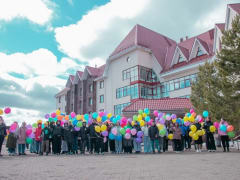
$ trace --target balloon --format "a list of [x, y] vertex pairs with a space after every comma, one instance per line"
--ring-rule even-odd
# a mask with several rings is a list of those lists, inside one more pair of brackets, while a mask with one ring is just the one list
[[166, 134], [166, 129], [164, 129], [166, 128], [162, 129], [159, 131], [159, 135], [162, 137], [164, 137]]
[[72, 117], [70, 118], [74, 118], [76, 116], [75, 112], [71, 112], [70, 116]]
[[107, 116], [103, 116], [102, 119], [103, 123], [104, 122], [107, 120]]
[[173, 138], [173, 134], [169, 134], [168, 137], [169, 140], [172, 140]]
[[212, 127], [211, 125], [209, 129], [210, 131], [210, 132], [214, 133], [216, 131], [216, 127], [212, 125]]
[[204, 129], [200, 130], [202, 131], [202, 135], [205, 135], [205, 130]]
[[194, 133], [193, 131], [190, 131], [189, 134], [190, 137], [192, 137]]
[[133, 127], [135, 125], [135, 121], [132, 121], [131, 124]]
[[192, 116], [190, 116], [189, 119], [190, 122], [194, 123], [195, 121], [194, 117]]
[[193, 108], [191, 109], [190, 110], [191, 115], [194, 111], [195, 112]]
[[32, 131], [32, 129], [27, 129], [26, 131], [26, 135], [29, 136], [31, 135]]
[[32, 127], [29, 123], [28, 125], [26, 125], [27, 130], [28, 129], [32, 129]]
[[148, 116], [146, 116], [145, 119], [146, 122], [149, 122], [151, 118]]
[[198, 136], [202, 136], [203, 134], [202, 135], [202, 130], [197, 130], [196, 133]]
[[56, 115], [58, 115], [58, 117], [61, 113], [62, 112], [58, 109], [57, 111], [56, 109]]
[[133, 118], [134, 121], [137, 121], [138, 120], [138, 116], [136, 115], [134, 115]]
[[125, 135], [126, 132], [124, 128], [121, 128], [120, 131], [121, 134], [124, 135]]
[[186, 116], [189, 117], [191, 116], [191, 113], [187, 113]]
[[84, 117], [84, 118], [87, 122], [89, 118], [89, 114], [85, 114]]
[[3, 110], [1, 108], [0, 110], [0, 115], [2, 115], [3, 114]]
[[137, 133], [137, 137], [139, 137], [139, 138], [143, 136], [143, 132], [142, 131], [138, 131]]
[[51, 112], [51, 117], [54, 118], [56, 117], [56, 113], [54, 111], [52, 114]]
[[33, 133], [32, 132], [29, 136], [29, 138], [33, 138], [31, 139], [35, 138], [35, 134]]
[[102, 117], [104, 116], [104, 112], [99, 112], [99, 116]]
[[78, 127], [82, 127], [82, 121], [78, 121], [77, 126]]
[[159, 120], [160, 124], [165, 124], [165, 119], [161, 118], [160, 117], [160, 122]]
[[50, 115], [48, 114], [46, 114], [45, 117], [45, 119], [49, 119]]
[[166, 120], [169, 120], [167, 121], [171, 120], [171, 117], [168, 113], [166, 116]]
[[189, 119], [186, 115], [183, 119], [185, 123], [186, 122], [190, 120]]
[[75, 118], [75, 121], [74, 119], [72, 123], [75, 127], [76, 126], [78, 122]]
[[182, 125], [182, 123], [181, 119], [177, 119], [176, 122], [177, 123], [180, 125], [181, 123]]
[[61, 121], [63, 118], [63, 116], [59, 115], [58, 114], [57, 119]]
[[153, 113], [154, 115], [154, 116], [158, 117], [158, 111], [156, 110], [155, 109]]
[[102, 119], [99, 115], [97, 118], [97, 121], [98, 123], [102, 121]]
[[116, 139], [115, 138], [115, 135], [111, 133], [109, 135], [109, 139], [112, 140]]
[[191, 125], [190, 128], [193, 133], [195, 133], [197, 129], [198, 128], [194, 125]]
[[215, 123], [214, 121], [214, 125], [217, 130], [219, 127], [219, 122], [216, 121]]
[[196, 117], [196, 113], [194, 112], [190, 114], [192, 115], [190, 116]]
[[74, 127], [75, 131], [80, 131], [80, 127]]
[[143, 112], [143, 110], [138, 110], [138, 113], [141, 115]]
[[116, 117], [117, 120], [120, 120], [121, 118], [120, 114], [119, 116], [118, 114]]
[[138, 115], [138, 121], [142, 120], [142, 115]]
[[98, 113], [96, 112], [95, 111], [92, 115], [92, 118], [95, 119], [98, 117]]
[[78, 114], [76, 117], [77, 120], [80, 120], [81, 119], [81, 115]]
[[37, 128], [37, 123], [33, 123], [32, 127]]
[[235, 137], [235, 133], [232, 131], [227, 133], [229, 137], [230, 138], [234, 138]]
[[171, 119], [176, 119], [177, 117], [177, 115], [176, 114], [172, 114], [171, 117]]
[[190, 122], [188, 121], [186, 122], [184, 122], [185, 127], [186, 126], [189, 126], [190, 124]]
[[158, 118], [159, 118], [163, 117], [163, 113], [161, 112], [159, 113], [158, 114]]
[[208, 117], [209, 114], [208, 111], [203, 111], [203, 116], [204, 118]]
[[107, 117], [109, 120], [112, 116], [112, 114], [110, 113], [109, 114], [108, 112]]
[[137, 131], [136, 129], [132, 129], [131, 132], [131, 133], [133, 136], [136, 135]]
[[224, 132], [228, 131], [227, 130], [227, 129], [226, 125], [222, 124], [221, 126], [220, 124], [220, 130]]
[[89, 125], [93, 123], [91, 122], [93, 122], [91, 118], [90, 117], [88, 121], [87, 121]]
[[101, 126], [101, 130], [102, 132], [107, 130], [107, 126], [105, 124]]
[[26, 138], [26, 143], [28, 144], [32, 144], [33, 140], [32, 138]]
[[157, 124], [158, 129], [160, 130], [164, 128], [164, 125], [160, 124]]
[[143, 142], [142, 141], [142, 138], [138, 138], [140, 137], [136, 138], [136, 142], [139, 143]]
[[4, 113], [7, 114], [11, 113], [11, 109], [12, 108], [8, 107], [4, 109]]
[[142, 114], [143, 118], [147, 117], [147, 115], [148, 114], [144, 113]]
[[125, 134], [125, 139], [130, 139], [131, 137], [132, 136], [128, 133]]
[[144, 114], [145, 112], [148, 116], [150, 114], [150, 110], [147, 108], [145, 108], [144, 110]]
[[192, 137], [194, 139], [192, 140], [196, 140], [195, 141], [199, 139], [199, 137], [195, 132]]
[[115, 126], [113, 129], [112, 127], [111, 133], [116, 136], [117, 134], [117, 128]]
[[143, 120], [140, 120], [140, 123], [139, 123], [141, 127], [143, 127], [145, 123]]
[[108, 136], [108, 131], [103, 131], [102, 134], [104, 137]]
[[116, 140], [121, 141], [122, 140], [122, 136], [120, 135], [121, 136], [116, 136]]
[[127, 131], [125, 132], [130, 134], [131, 133], [131, 129], [129, 128], [128, 128], [125, 130]]
[[227, 126], [227, 132], [230, 132], [234, 130], [234, 127], [232, 125], [228, 125], [230, 126]]
[[101, 130], [100, 126], [95, 126], [95, 131], [99, 133]]

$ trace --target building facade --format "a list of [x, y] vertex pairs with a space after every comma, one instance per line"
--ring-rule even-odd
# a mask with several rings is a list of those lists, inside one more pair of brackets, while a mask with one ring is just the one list
[[67, 100], [66, 102], [67, 97], [67, 94], [70, 89], [66, 87], [67, 88], [65, 88], [57, 94], [55, 95], [56, 101], [56, 109], [58, 109], [63, 113], [65, 114], [67, 109], [66, 110], [67, 106]]
[[189, 98], [191, 94], [191, 84], [196, 81], [199, 67], [207, 61], [211, 62], [215, 60], [215, 55], [221, 48], [221, 39], [223, 35], [223, 31], [231, 28], [231, 23], [234, 17], [240, 13], [240, 3], [236, 4], [229, 4], [227, 7], [225, 23], [220, 24], [216, 24], [214, 28], [196, 36], [190, 38], [186, 37], [177, 42], [165, 36], [140, 25], [136, 25], [110, 55], [104, 66], [97, 68], [87, 66], [81, 76], [76, 74], [72, 82], [70, 75], [67, 85], [69, 89], [67, 97], [67, 112], [75, 111], [80, 114], [92, 112], [107, 111], [115, 114], [121, 114], [124, 108], [141, 99], [149, 99], [172, 98]]

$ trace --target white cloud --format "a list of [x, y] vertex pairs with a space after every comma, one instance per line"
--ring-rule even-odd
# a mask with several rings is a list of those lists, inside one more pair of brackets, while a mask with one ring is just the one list
[[73, 6], [74, 5], [73, 0], [67, 0], [68, 3]]
[[101, 34], [109, 28], [113, 22], [119, 19], [129, 20], [137, 16], [151, 0], [130, 0], [132, 1], [126, 0], [111, 0], [110, 2], [103, 6], [98, 7], [92, 10], [80, 20], [77, 24], [73, 24], [69, 26], [60, 27], [55, 29], [55, 37], [59, 45], [59, 49], [61, 50], [71, 57], [80, 59], [82, 61], [91, 61], [91, 59], [88, 59], [81, 53], [82, 49], [86, 48], [97, 40]]
[[36, 24], [43, 25], [47, 23], [51, 19], [53, 12], [51, 8], [49, 8], [53, 6], [53, 3], [48, 0], [1, 0], [0, 3], [0, 20], [9, 21], [13, 20], [15, 18], [25, 18]]

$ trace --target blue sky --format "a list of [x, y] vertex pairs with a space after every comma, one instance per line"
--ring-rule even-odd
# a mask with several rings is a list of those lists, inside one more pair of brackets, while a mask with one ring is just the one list
[[98, 66], [104, 64], [109, 55], [133, 27], [137, 24], [142, 25], [169, 37], [177, 41], [182, 37], [188, 36], [190, 37], [204, 32], [214, 27], [214, 23], [221, 23], [225, 21], [226, 9], [227, 4], [232, 3], [240, 3], [240, 0], [204, 0], [200, 1], [180, 0], [69, 0], [2, 0], [0, 3], [0, 109], [8, 106], [12, 107], [12, 114], [4, 117], [8, 124], [15, 120], [22, 121], [33, 122], [44, 117], [44, 114], [49, 113], [55, 110], [55, 102], [54, 95], [65, 86], [67, 77], [71, 74], [75, 74], [76, 70], [83, 70], [85, 65]]

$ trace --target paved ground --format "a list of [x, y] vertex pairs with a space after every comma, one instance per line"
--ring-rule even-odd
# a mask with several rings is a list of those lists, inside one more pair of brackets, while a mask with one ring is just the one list
[[31, 155], [23, 156], [17, 156], [11, 157], [6, 155], [0, 158], [0, 180], [77, 180], [75, 179], [84, 180], [93, 179], [104, 180], [112, 180], [119, 179], [123, 180], [134, 179], [162, 180], [160, 179], [191, 180], [240, 180], [240, 152], [234, 151], [229, 153], [217, 152], [213, 153], [203, 152], [202, 153], [188, 152], [177, 154], [173, 152], [151, 155], [146, 155], [142, 154], [138, 155], [132, 154], [134, 155], [87, 155], [83, 156], [79, 155], [71, 155], [54, 156], [56, 155], [44, 156]]

